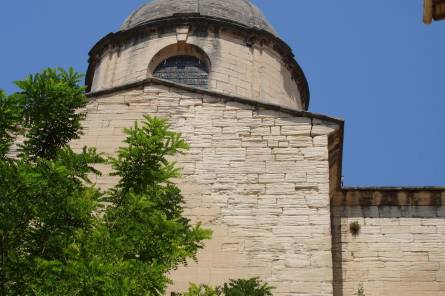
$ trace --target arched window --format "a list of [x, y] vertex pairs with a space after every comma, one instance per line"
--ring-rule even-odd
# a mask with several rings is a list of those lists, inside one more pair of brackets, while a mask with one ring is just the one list
[[181, 55], [168, 58], [162, 61], [156, 68], [153, 73], [153, 76], [158, 78], [172, 81], [178, 83], [206, 89], [208, 88], [209, 69], [206, 63], [200, 59], [194, 56]]

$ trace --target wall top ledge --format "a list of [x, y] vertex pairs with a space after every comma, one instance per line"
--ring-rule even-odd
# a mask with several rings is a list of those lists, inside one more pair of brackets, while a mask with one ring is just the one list
[[369, 187], [365, 188], [343, 188], [342, 190], [335, 193], [332, 199], [332, 206], [360, 206], [364, 207], [371, 206], [445, 206], [445, 187]]

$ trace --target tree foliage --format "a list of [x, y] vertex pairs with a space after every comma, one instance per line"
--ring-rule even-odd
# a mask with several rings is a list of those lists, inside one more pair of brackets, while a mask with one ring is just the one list
[[63, 147], [70, 141], [79, 137], [81, 133], [81, 121], [86, 114], [76, 111], [86, 105], [87, 100], [84, 94], [84, 87], [80, 87], [79, 83], [81, 76], [72, 69], [66, 71], [62, 69], [47, 69], [40, 73], [35, 75], [31, 75], [26, 79], [21, 81], [17, 81], [16, 85], [21, 89], [20, 93], [16, 94], [16, 98], [20, 103], [23, 127], [27, 129], [27, 139], [22, 147], [23, 151], [27, 156], [32, 157], [53, 158], [59, 149]]
[[258, 278], [252, 278], [250, 279], [246, 279], [230, 280], [230, 282], [225, 284], [221, 287], [218, 288], [221, 294], [227, 296], [273, 296], [272, 292], [273, 288], [266, 283], [264, 283]]
[[[22, 90], [11, 96], [0, 94], [0, 295], [162, 295], [169, 281], [167, 273], [196, 255], [204, 240], [210, 238], [210, 232], [199, 225], [192, 225], [182, 214], [183, 197], [171, 178], [179, 176], [179, 172], [167, 158], [188, 148], [179, 134], [170, 131], [167, 122], [147, 116], [143, 123], [125, 131], [128, 135], [125, 146], [120, 149], [116, 157], [107, 159], [93, 148], [85, 148], [77, 154], [67, 144], [81, 135], [81, 124], [84, 114], [79, 112], [87, 103], [83, 87], [79, 86], [80, 76], [72, 70], [48, 69], [15, 84]], [[103, 162], [109, 162], [120, 181], [116, 186], [104, 193], [90, 181], [90, 175], [101, 175], [94, 167]], [[25, 139], [16, 155], [8, 154], [10, 146], [19, 136]]]
[[272, 291], [274, 288], [263, 282], [258, 278], [252, 278], [250, 279], [245, 279], [231, 280], [221, 286], [214, 288], [207, 285], [201, 285], [191, 284], [189, 290], [182, 296], [273, 296]]
[[191, 284], [187, 293], [186, 293], [182, 296], [217, 296], [219, 295], [216, 289], [213, 288], [207, 285], [203, 285]]
[[20, 120], [20, 113], [18, 109], [18, 104], [11, 98], [5, 95], [5, 93], [0, 89], [0, 159], [4, 159], [9, 150], [11, 144], [14, 138], [14, 134], [17, 130], [17, 126]]

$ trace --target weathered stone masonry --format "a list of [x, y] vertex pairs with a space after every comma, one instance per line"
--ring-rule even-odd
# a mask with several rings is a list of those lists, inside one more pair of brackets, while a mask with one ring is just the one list
[[[334, 295], [340, 295], [349, 296], [356, 295], [360, 285], [364, 290], [366, 296], [382, 295], [435, 296], [444, 295], [445, 291], [445, 206], [445, 190], [441, 188], [359, 188], [341, 190], [332, 199], [333, 223], [333, 241]], [[352, 235], [349, 229], [352, 222], [358, 222], [361, 227], [360, 232], [356, 237]]]
[[[128, 18], [118, 32], [109, 34], [97, 43], [90, 52], [90, 63], [86, 80], [91, 101], [88, 105], [84, 136], [72, 144], [75, 149], [94, 145], [101, 152], [113, 154], [125, 138], [123, 130], [148, 115], [166, 118], [173, 129], [180, 132], [191, 146], [190, 150], [176, 159], [183, 172], [183, 177], [177, 181], [186, 199], [185, 214], [195, 222], [201, 221], [215, 232], [213, 238], [199, 254], [197, 262], [173, 272], [172, 291], [184, 291], [190, 282], [217, 285], [230, 279], [258, 276], [276, 286], [275, 295], [314, 296], [391, 296], [395, 295], [424, 296], [445, 296], [445, 188], [342, 188], [343, 120], [307, 112], [309, 105], [308, 83], [291, 50], [256, 7], [247, 0], [155, 0], [138, 9]], [[155, 78], [155, 69], [173, 57], [179, 66], [192, 59], [204, 78], [197, 82], [191, 77], [175, 77], [175, 72], [185, 76], [188, 69], [169, 69], [170, 81]], [[95, 180], [100, 187], [106, 188], [116, 183], [116, 178], [105, 176]], [[181, 85], [174, 82], [181, 81], [190, 85]], [[110, 169], [103, 165], [105, 175]]]
[[[146, 114], [168, 118], [174, 130], [180, 131], [191, 146], [190, 152], [178, 158], [178, 163], [183, 169], [183, 177], [179, 182], [187, 201], [186, 214], [195, 221], [201, 221], [213, 229], [215, 235], [198, 257], [198, 264], [193, 263], [187, 268], [182, 268], [173, 274], [176, 289], [185, 289], [190, 282], [218, 284], [228, 279], [252, 276], [261, 276], [277, 287], [277, 293], [284, 295], [332, 295], [332, 262], [330, 232], [328, 136], [342, 125], [340, 121], [314, 115], [276, 110], [232, 100], [215, 95], [194, 93], [175, 87], [152, 83], [116, 93], [94, 97], [89, 105], [84, 137], [72, 145], [80, 149], [83, 145], [97, 146], [100, 152], [113, 153], [120, 146], [124, 137], [122, 129], [130, 126]], [[106, 187], [116, 182], [114, 178], [104, 177], [97, 180], [98, 185]]]
[[[214, 230], [214, 237], [199, 255], [197, 264], [193, 263], [187, 268], [182, 268], [173, 274], [175, 291], [185, 289], [189, 282], [218, 284], [230, 278], [260, 276], [277, 287], [277, 295], [356, 295], [361, 285], [367, 295], [442, 295], [445, 288], [445, 207], [445, 192], [442, 188], [404, 189], [382, 189], [378, 188], [341, 190], [338, 186], [338, 165], [341, 161], [339, 146], [342, 134], [342, 121], [299, 111], [286, 110], [203, 91], [191, 92], [191, 88], [153, 79], [129, 88], [93, 95], [89, 104], [84, 136], [72, 146], [76, 148], [96, 145], [101, 152], [113, 154], [124, 139], [122, 129], [130, 126], [146, 114], [168, 118], [175, 130], [182, 132], [192, 148], [187, 154], [179, 157], [178, 163], [183, 169], [184, 176], [179, 182], [187, 201], [186, 214], [195, 221], [201, 221]], [[96, 182], [105, 189], [117, 181], [111, 177], [102, 177]], [[361, 230], [355, 238], [350, 232], [349, 227], [351, 222], [359, 222]], [[329, 222], [332, 218], [332, 230]]]

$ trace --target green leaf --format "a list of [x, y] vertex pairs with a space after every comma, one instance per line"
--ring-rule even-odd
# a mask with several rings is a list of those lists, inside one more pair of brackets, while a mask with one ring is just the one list
[[[8, 97], [0, 92], [0, 154], [0, 193], [0, 241], [4, 259], [0, 266], [0, 276], [9, 295], [162, 295], [171, 281], [168, 277], [169, 272], [190, 259], [195, 259], [198, 251], [211, 236], [211, 231], [203, 228], [200, 224], [193, 224], [183, 216], [184, 199], [179, 189], [170, 179], [180, 176], [180, 172], [169, 159], [189, 148], [187, 144], [178, 133], [169, 130], [169, 124], [164, 120], [147, 116], [141, 124], [127, 130], [126, 146], [119, 149], [116, 157], [108, 160], [120, 180], [112, 189], [105, 193], [96, 187], [92, 180], [101, 174], [96, 165], [107, 161], [93, 148], [85, 148], [79, 153], [72, 150], [67, 143], [81, 135], [81, 124], [84, 114], [78, 111], [87, 103], [83, 87], [79, 86], [80, 76], [71, 69], [48, 69], [17, 82], [21, 92]], [[7, 151], [18, 133], [26, 137], [18, 157], [7, 158]]]

